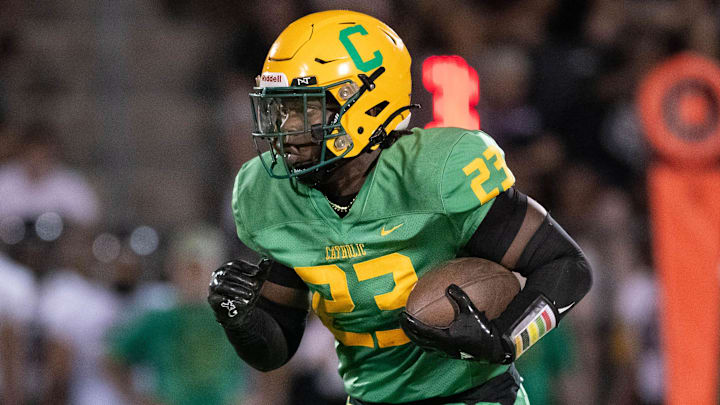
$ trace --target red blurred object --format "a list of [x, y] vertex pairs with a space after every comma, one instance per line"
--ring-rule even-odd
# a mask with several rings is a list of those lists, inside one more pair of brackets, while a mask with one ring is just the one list
[[477, 73], [462, 57], [454, 55], [450, 56], [431, 56], [424, 61], [422, 67], [422, 78], [424, 87], [433, 95], [433, 121], [427, 124], [424, 128], [443, 127], [457, 127], [469, 129], [480, 129], [480, 119], [476, 109], [479, 97], [479, 81]]

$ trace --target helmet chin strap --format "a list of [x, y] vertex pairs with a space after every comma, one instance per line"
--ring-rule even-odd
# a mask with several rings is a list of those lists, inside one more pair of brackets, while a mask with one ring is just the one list
[[399, 131], [407, 129], [407, 128], [409, 125], [410, 119], [412, 114], [413, 113], [409, 112], [407, 117], [401, 121], [398, 125], [393, 131]]
[[322, 181], [322, 180], [326, 179], [336, 170], [350, 162], [353, 158], [347, 158], [345, 159], [340, 159], [332, 163], [326, 165], [317, 169], [297, 177], [298, 181], [299, 181], [307, 186], [312, 188], [316, 188]]
[[398, 109], [389, 116], [373, 133], [369, 138], [369, 142], [363, 150], [364, 152], [369, 150], [374, 146], [379, 144], [381, 149], [385, 149], [392, 145], [392, 143], [396, 140], [396, 136], [390, 135], [395, 131], [403, 130], [407, 128], [409, 121], [410, 115], [401, 122], [393, 131], [387, 132], [386, 128], [397, 116], [406, 111], [413, 109], [418, 109], [422, 108], [420, 104], [412, 104], [405, 106]]

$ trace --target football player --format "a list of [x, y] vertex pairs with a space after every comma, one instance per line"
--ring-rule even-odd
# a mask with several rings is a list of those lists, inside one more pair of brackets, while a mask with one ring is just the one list
[[[407, 130], [411, 112], [411, 58], [402, 40], [391, 28], [371, 16], [349, 11], [326, 11], [305, 16], [288, 26], [273, 43], [251, 96], [255, 127], [252, 137], [260, 155], [243, 165], [234, 185], [233, 208], [239, 239], [266, 258], [256, 264], [231, 260], [213, 273], [208, 300], [238, 355], [257, 370], [272, 370], [285, 364], [297, 350], [310, 306], [336, 338], [339, 367], [351, 404], [415, 403], [420, 404], [482, 403], [523, 404], [528, 402], [513, 361], [553, 328], [591, 288], [590, 266], [578, 246], [539, 204], [513, 187], [514, 179], [496, 142], [482, 131], [448, 128]], [[492, 260], [527, 277], [526, 286], [497, 319], [490, 320], [474, 306], [462, 289], [452, 284], [446, 291], [456, 310], [455, 320], [447, 328], [431, 328], [403, 311], [408, 295], [418, 278], [437, 264], [459, 256], [472, 256]]]

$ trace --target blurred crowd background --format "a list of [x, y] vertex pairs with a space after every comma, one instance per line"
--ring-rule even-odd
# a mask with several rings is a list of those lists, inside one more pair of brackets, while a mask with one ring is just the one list
[[633, 102], [637, 86], [650, 69], [672, 55], [689, 50], [718, 61], [720, 47], [720, 2], [713, 0], [444, 0], [351, 1], [109, 0], [0, 0], [0, 404], [344, 404], [331, 337], [314, 319], [307, 328], [300, 353], [286, 367], [268, 374], [254, 373], [237, 360], [205, 302], [209, 274], [226, 259], [253, 256], [236, 239], [229, 205], [232, 181], [241, 164], [255, 155], [249, 133], [252, 124], [247, 94], [274, 38], [292, 21], [311, 12], [345, 7], [370, 14], [394, 27], [413, 55], [413, 100], [426, 107], [413, 115], [413, 126], [423, 126], [432, 120], [431, 96], [421, 83], [421, 61], [432, 55], [460, 55], [479, 73], [481, 126], [503, 147], [520, 189], [540, 201], [582, 246], [594, 266], [594, 290], [557, 329], [517, 362], [533, 404], [659, 404], [663, 402], [663, 371], [658, 339], [657, 300], [646, 202], [645, 171], [652, 153], [645, 142]]

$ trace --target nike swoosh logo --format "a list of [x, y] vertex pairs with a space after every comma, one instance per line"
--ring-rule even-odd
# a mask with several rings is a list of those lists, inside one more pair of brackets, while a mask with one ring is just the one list
[[569, 305], [558, 309], [558, 313], [561, 314], [565, 312], [571, 308], [575, 305], [575, 302], [574, 302]]
[[385, 236], [391, 233], [397, 229], [404, 225], [405, 224], [400, 224], [388, 230], [385, 230], [384, 225], [383, 228], [381, 230], [381, 236]]

